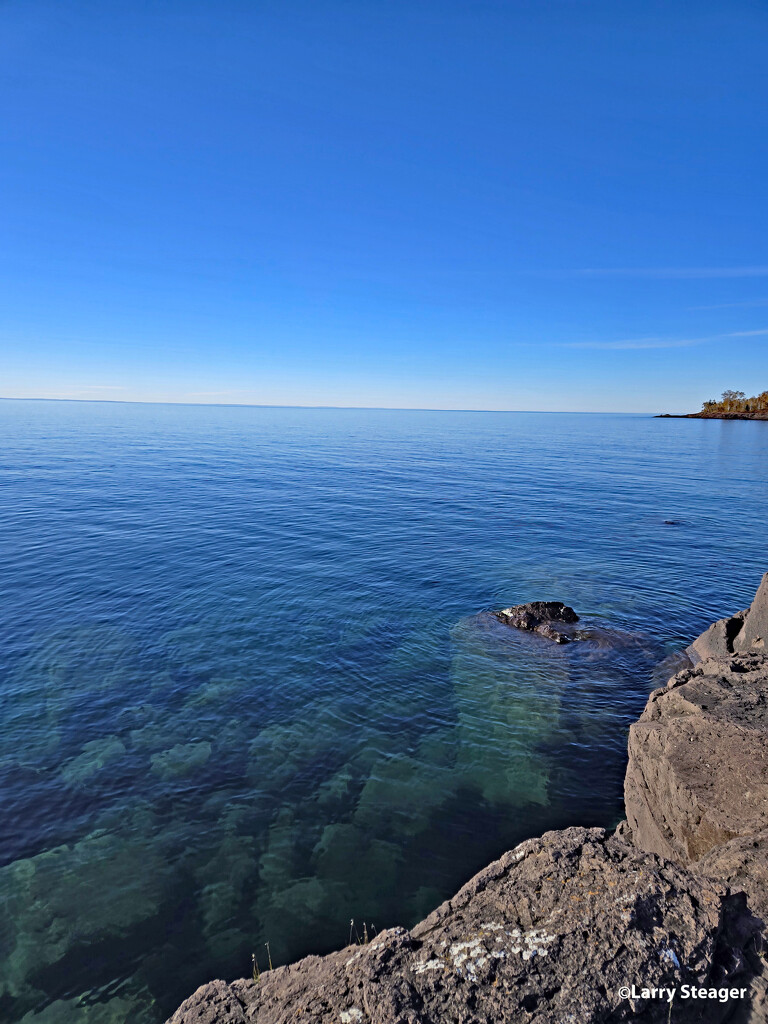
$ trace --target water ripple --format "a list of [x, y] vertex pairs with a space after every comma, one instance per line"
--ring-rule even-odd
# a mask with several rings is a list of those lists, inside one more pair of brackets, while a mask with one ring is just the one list
[[[381, 927], [418, 921], [484, 863], [529, 834], [570, 824], [613, 823], [620, 817], [626, 729], [675, 660], [655, 668], [716, 618], [746, 605], [764, 569], [764, 510], [768, 505], [768, 428], [762, 423], [656, 420], [645, 417], [172, 407], [0, 401], [2, 429], [0, 759], [0, 1018], [50, 1024], [78, 1019], [86, 1005], [91, 1024], [160, 1022], [202, 980], [241, 975], [267, 940], [276, 963], [346, 943], [350, 917]], [[561, 647], [502, 628], [484, 610], [534, 598], [563, 599], [613, 639], [610, 644]]]

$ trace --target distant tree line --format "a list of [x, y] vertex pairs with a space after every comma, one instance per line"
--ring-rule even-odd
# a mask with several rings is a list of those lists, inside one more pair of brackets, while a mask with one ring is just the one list
[[747, 397], [744, 392], [731, 390], [727, 390], [723, 392], [720, 400], [711, 400], [703, 402], [702, 412], [706, 414], [768, 412], [768, 390], [754, 397]]

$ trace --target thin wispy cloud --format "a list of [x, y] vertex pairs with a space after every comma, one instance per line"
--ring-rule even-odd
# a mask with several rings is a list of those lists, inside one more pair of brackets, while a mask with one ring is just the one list
[[255, 390], [251, 388], [249, 389], [231, 389], [212, 391], [200, 391], [188, 392], [186, 393], [187, 397], [214, 397], [253, 394]]
[[576, 348], [597, 349], [617, 351], [622, 350], [661, 349], [679, 348], [703, 344], [715, 340], [711, 338], [675, 339], [646, 338], [642, 339], [632, 339], [603, 342], [582, 342], [564, 343], [565, 347]]
[[768, 297], [761, 299], [756, 299], [748, 301], [728, 303], [696, 306], [687, 307], [689, 311], [708, 311], [722, 309], [761, 307], [768, 306]]
[[758, 266], [726, 267], [658, 267], [620, 268], [590, 268], [576, 269], [575, 274], [582, 276], [669, 279], [746, 278], [768, 277], [768, 265]]
[[594, 341], [564, 343], [565, 347], [611, 350], [669, 349], [693, 346], [711, 343], [728, 339], [768, 335], [768, 328], [754, 330], [729, 332], [722, 334], [696, 338], [674, 339], [655, 337], [602, 342]]

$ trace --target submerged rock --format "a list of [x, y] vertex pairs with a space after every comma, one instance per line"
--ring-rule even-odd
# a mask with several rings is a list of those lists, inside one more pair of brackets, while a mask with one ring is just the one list
[[[109, 692], [131, 692], [140, 673], [140, 660], [136, 644], [131, 637], [111, 626], [59, 631], [35, 638], [31, 652], [21, 660], [0, 692], [0, 717], [4, 723], [0, 741], [0, 761], [32, 767], [36, 771], [59, 770], [65, 758], [61, 742], [77, 721], [78, 734], [82, 733], [82, 709], [103, 700]], [[79, 765], [73, 771], [79, 773]]]
[[562, 649], [552, 647], [544, 664], [525, 664], [516, 655], [520, 637], [505, 628], [488, 612], [477, 616], [461, 620], [451, 631], [454, 652], [450, 673], [456, 710], [457, 753], [455, 766], [459, 782], [480, 794], [484, 801], [504, 807], [504, 814], [513, 814], [516, 807], [544, 806], [549, 800], [550, 761], [544, 748], [561, 740], [561, 697], [568, 683], [568, 667], [564, 662]]
[[80, 998], [70, 998], [57, 1000], [40, 1010], [31, 1010], [20, 1019], [18, 1024], [99, 1024], [153, 1024], [157, 1017], [151, 996], [146, 990], [130, 990], [129, 993], [96, 1002]]
[[206, 764], [211, 755], [212, 745], [208, 740], [183, 744], [176, 744], [171, 748], [151, 755], [151, 770], [162, 778], [171, 779], [187, 775]]
[[85, 743], [82, 749], [82, 753], [65, 764], [61, 772], [62, 779], [70, 786], [82, 785], [111, 762], [117, 760], [125, 754], [126, 747], [117, 735], [111, 735], [104, 738]]
[[[18, 860], [0, 869], [0, 1017], [4, 1009], [13, 1010], [13, 1015], [2, 1019], [17, 1020], [28, 1009], [39, 1008], [51, 988], [61, 984], [62, 973], [69, 970], [77, 951], [87, 945], [104, 949], [119, 945], [128, 935], [153, 926], [170, 884], [170, 870], [162, 855], [142, 833], [140, 816], [137, 812], [128, 821], [136, 826], [123, 838], [98, 830], [72, 845], [61, 845], [27, 859]], [[101, 964], [91, 964], [94, 984]], [[114, 878], [120, 878], [120, 887], [115, 887]]]
[[580, 619], [573, 609], [560, 602], [547, 602], [535, 601], [496, 611], [494, 614], [501, 622], [519, 629], [537, 633], [558, 643], [567, 643], [574, 639], [574, 632], [563, 629], [561, 624], [571, 625]]

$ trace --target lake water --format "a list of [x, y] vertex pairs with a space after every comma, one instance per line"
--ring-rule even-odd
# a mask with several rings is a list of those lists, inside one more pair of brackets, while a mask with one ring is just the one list
[[[204, 980], [250, 974], [252, 953], [275, 964], [346, 945], [350, 931], [414, 924], [487, 862], [527, 836], [570, 824], [613, 825], [621, 816], [626, 729], [675, 661], [658, 666], [717, 618], [747, 605], [767, 565], [768, 423], [653, 419], [643, 416], [282, 409], [2, 401], [0, 467], [0, 1020], [31, 1024], [156, 1024]], [[565, 600], [611, 642], [558, 645], [502, 627], [482, 611], [534, 599]]]

